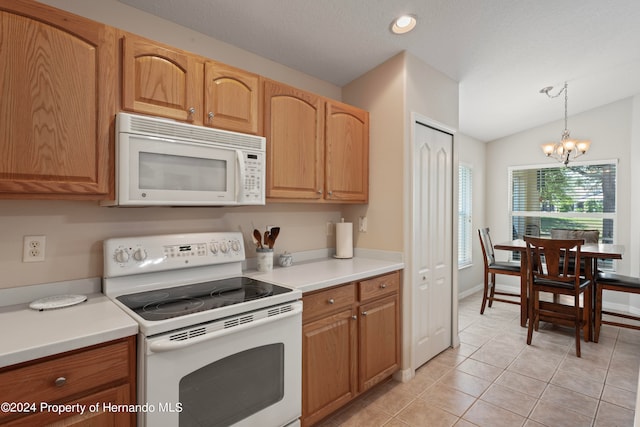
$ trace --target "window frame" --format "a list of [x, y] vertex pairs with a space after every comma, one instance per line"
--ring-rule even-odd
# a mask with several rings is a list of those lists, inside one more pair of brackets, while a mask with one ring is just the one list
[[[459, 162], [458, 167], [458, 269], [469, 267], [473, 264], [473, 171], [473, 165], [463, 162]], [[466, 170], [466, 179], [463, 183], [463, 178], [461, 174], [463, 170]], [[462, 187], [465, 183], [468, 191], [463, 195]], [[465, 227], [460, 226], [464, 220], [468, 225]], [[465, 252], [461, 258], [461, 251]], [[463, 197], [466, 199], [463, 204]], [[464, 207], [468, 208], [463, 211]]]
[[[603, 159], [599, 160], [572, 162], [566, 167], [578, 166], [601, 165], [611, 164], [615, 166], [615, 212], [560, 212], [538, 211], [514, 211], [513, 176], [513, 171], [524, 170], [533, 170], [559, 168], [565, 168], [559, 163], [509, 166], [507, 180], [508, 191], [507, 208], [509, 235], [512, 235], [514, 228], [514, 216], [518, 217], [547, 218], [587, 218], [610, 219], [613, 221], [613, 232], [612, 239], [614, 244], [618, 234], [618, 205], [619, 199], [618, 195], [619, 191], [619, 159]], [[613, 262], [611, 267], [606, 269], [611, 269], [615, 270], [615, 262]], [[513, 259], [514, 254], [512, 253], [510, 258]], [[520, 236], [515, 237], [520, 238]]]

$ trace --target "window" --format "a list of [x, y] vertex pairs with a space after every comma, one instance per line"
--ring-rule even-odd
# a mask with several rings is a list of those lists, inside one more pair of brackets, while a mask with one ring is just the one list
[[459, 167], [459, 189], [458, 212], [458, 267], [461, 268], [472, 264], [472, 260], [472, 170], [470, 166], [461, 164]]
[[[601, 243], [613, 243], [615, 239], [616, 203], [617, 161], [578, 164], [570, 167], [561, 166], [543, 167], [514, 167], [509, 169], [510, 191], [510, 224], [513, 238], [521, 238], [525, 235], [550, 236], [552, 228], [599, 230]], [[603, 268], [612, 268], [613, 264], [612, 259], [601, 263]]]

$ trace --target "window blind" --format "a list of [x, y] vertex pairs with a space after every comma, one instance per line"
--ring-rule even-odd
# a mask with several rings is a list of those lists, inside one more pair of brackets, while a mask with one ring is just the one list
[[[529, 235], [549, 237], [553, 228], [599, 230], [601, 243], [615, 243], [617, 165], [616, 161], [582, 164], [569, 167], [562, 166], [548, 167], [527, 167], [509, 168], [510, 192], [510, 218], [511, 234], [514, 239]], [[609, 268], [613, 265], [609, 260]]]
[[461, 164], [459, 167], [459, 184], [458, 217], [458, 267], [460, 268], [472, 264], [472, 244], [473, 240], [472, 221], [472, 170], [470, 166]]

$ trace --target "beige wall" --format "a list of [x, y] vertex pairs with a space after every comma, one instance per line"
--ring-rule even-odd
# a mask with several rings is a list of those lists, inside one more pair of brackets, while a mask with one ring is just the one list
[[[342, 205], [320, 206], [308, 204], [270, 204], [264, 207], [208, 208], [102, 208], [95, 202], [0, 200], [0, 288], [102, 276], [102, 240], [109, 237], [184, 232], [235, 230], [242, 231], [248, 246], [247, 257], [254, 257], [249, 234], [254, 227], [262, 228], [269, 224], [283, 227], [275, 250], [294, 252], [335, 246], [334, 237], [326, 237], [326, 222], [337, 222], [342, 215]], [[303, 89], [336, 99], [341, 99], [341, 89], [328, 83], [130, 7], [115, 0], [45, 0], [44, 3], [153, 39], [227, 63]], [[46, 261], [39, 263], [21, 263], [23, 235], [46, 235]]]
[[[361, 248], [403, 251], [403, 221], [404, 203], [403, 197], [404, 149], [404, 104], [405, 70], [404, 55], [399, 54], [349, 84], [343, 88], [343, 100], [370, 112], [370, 183], [369, 204], [365, 206], [352, 206], [344, 208], [345, 220], [354, 222], [355, 236], [354, 245]], [[368, 229], [366, 233], [357, 232], [359, 216], [367, 217]]]
[[455, 138], [457, 143], [459, 162], [468, 165], [472, 168], [472, 242], [473, 246], [472, 253], [472, 265], [463, 269], [458, 271], [458, 288], [459, 294], [463, 294], [477, 286], [482, 284], [484, 271], [484, 262], [479, 240], [477, 233], [477, 229], [485, 226], [485, 198], [486, 193], [485, 178], [486, 144], [465, 135], [458, 133]]
[[[114, 208], [100, 207], [94, 202], [50, 201], [26, 201], [0, 200], [0, 288], [102, 276], [102, 240], [113, 237], [160, 234], [214, 231], [241, 231], [244, 237], [247, 257], [256, 256], [250, 235], [254, 227], [263, 230], [268, 225], [281, 226], [281, 231], [276, 244], [276, 253], [319, 249], [336, 246], [333, 238], [326, 236], [326, 221], [338, 222], [341, 214], [337, 206], [313, 206], [297, 204], [268, 205], [264, 207], [206, 208]], [[46, 235], [46, 261], [37, 263], [22, 263], [22, 249], [23, 235]]]

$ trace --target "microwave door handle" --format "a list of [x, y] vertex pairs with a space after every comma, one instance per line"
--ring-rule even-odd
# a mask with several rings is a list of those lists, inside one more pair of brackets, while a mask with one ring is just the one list
[[244, 200], [242, 193], [242, 185], [246, 179], [246, 174], [245, 163], [243, 153], [241, 150], [236, 150], [236, 155], [238, 171], [237, 176], [238, 180], [236, 182], [236, 200], [239, 202], [243, 202]]

